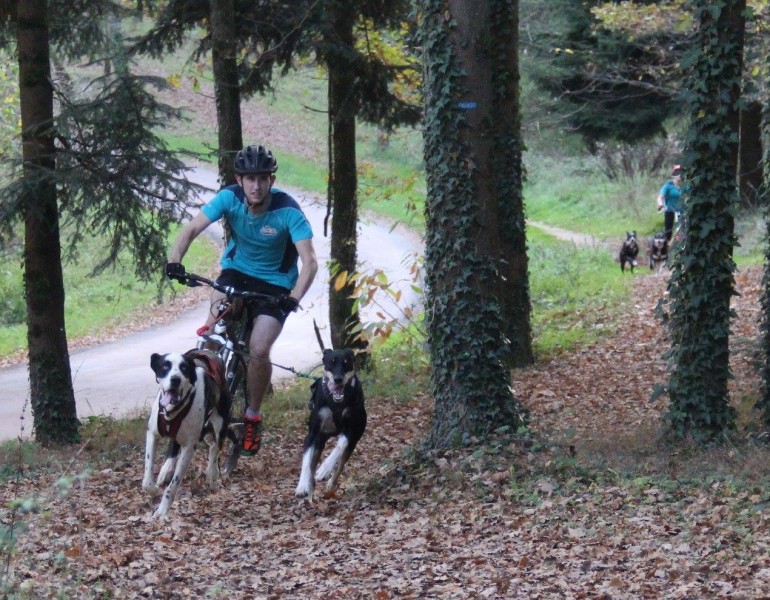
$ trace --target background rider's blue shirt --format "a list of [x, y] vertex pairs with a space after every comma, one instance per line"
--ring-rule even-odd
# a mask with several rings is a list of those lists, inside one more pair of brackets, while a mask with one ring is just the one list
[[672, 181], [667, 181], [661, 189], [660, 194], [663, 198], [664, 202], [664, 210], [668, 212], [674, 212], [681, 213], [685, 209], [681, 200], [682, 189], [677, 187]]
[[234, 269], [268, 283], [289, 289], [293, 288], [298, 277], [298, 255], [294, 243], [312, 237], [312, 230], [298, 203], [291, 196], [276, 188], [272, 188], [268, 208], [263, 214], [254, 217], [248, 211], [243, 190], [239, 185], [232, 185], [219, 191], [211, 201], [200, 209], [213, 223], [223, 217], [228, 222], [230, 229], [230, 239], [220, 262], [223, 269]]

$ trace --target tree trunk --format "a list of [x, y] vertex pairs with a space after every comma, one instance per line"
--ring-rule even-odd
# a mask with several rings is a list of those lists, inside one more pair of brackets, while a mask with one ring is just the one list
[[234, 162], [235, 154], [243, 148], [242, 127], [240, 108], [240, 91], [236, 59], [237, 43], [235, 20], [234, 0], [211, 0], [211, 18], [212, 56], [218, 132], [218, 152], [219, 182], [222, 187], [235, 183]]
[[700, 441], [709, 441], [735, 426], [735, 409], [729, 405], [728, 382], [731, 376], [729, 361], [730, 300], [734, 290], [734, 273], [733, 249], [736, 244], [733, 215], [738, 202], [737, 169], [739, 117], [738, 102], [740, 97], [746, 0], [726, 0], [720, 10], [714, 10], [714, 3], [703, 0], [694, 3], [699, 20], [697, 54], [690, 80], [692, 127], [685, 149], [685, 165], [689, 191], [685, 196], [685, 240], [680, 252], [674, 252], [674, 267], [668, 286], [671, 305], [671, 373], [668, 390], [670, 399], [669, 420], [676, 436], [691, 436]]
[[[442, 4], [421, 0], [424, 18], [421, 32], [425, 69], [426, 109], [424, 129], [428, 191], [426, 203], [426, 267], [428, 332], [431, 355], [431, 379], [436, 405], [428, 442], [434, 449], [453, 446], [506, 425], [515, 428], [519, 425], [522, 409], [512, 393], [507, 365], [511, 355], [505, 315], [509, 304], [500, 300], [509, 290], [504, 274], [511, 273], [509, 238], [501, 221], [512, 218], [511, 187], [520, 183], [520, 167], [514, 158], [509, 165], [499, 153], [503, 139], [510, 145], [504, 156], [510, 158], [520, 154], [518, 131], [510, 139], [511, 125], [502, 123], [499, 82], [517, 79], [517, 71], [511, 69], [515, 56], [496, 46], [497, 38], [489, 33], [504, 23], [510, 23], [518, 5], [507, 0], [487, 0], [474, 3], [452, 0]], [[516, 116], [519, 107], [506, 105]]]
[[[763, 274], [761, 304], [762, 308], [761, 327], [761, 341], [763, 353], [762, 376], [762, 394], [756, 404], [756, 408], [761, 411], [761, 417], [766, 426], [770, 426], [770, 154], [762, 163], [764, 185], [761, 189], [762, 193], [761, 200], [764, 211], [765, 233], [764, 270]], [[770, 147], [770, 100], [766, 100], [762, 114], [762, 139], [766, 147]]]
[[[352, 81], [352, 70], [343, 51], [327, 57], [328, 78], [329, 170], [328, 197], [333, 209], [330, 248], [330, 258], [340, 273], [353, 274], [357, 269], [357, 226], [358, 218], [355, 134], [356, 130], [356, 99], [351, 97]], [[338, 290], [333, 276], [329, 290], [329, 308], [331, 339], [334, 348], [348, 348], [366, 349], [367, 342], [358, 335], [361, 325], [359, 313], [353, 310], [354, 301], [351, 297], [356, 283], [351, 280]], [[343, 10], [338, 4], [332, 3], [332, 34], [336, 43], [352, 49], [355, 41], [353, 33], [354, 11]], [[360, 356], [363, 365], [366, 361], [365, 356]]]
[[18, 3], [18, 41], [20, 96], [25, 187], [22, 200], [25, 223], [24, 281], [26, 294], [31, 402], [36, 440], [45, 446], [78, 442], [79, 433], [66, 338], [64, 316], [64, 293], [56, 187], [53, 178], [55, 166], [53, 135], [53, 95], [49, 57], [47, 0], [25, 0]]
[[494, 2], [490, 6], [491, 29], [489, 35], [490, 53], [493, 57], [488, 84], [494, 94], [488, 123], [480, 127], [480, 131], [488, 130], [488, 135], [493, 139], [492, 154], [489, 158], [488, 193], [498, 199], [498, 213], [495, 217], [499, 237], [497, 262], [501, 277], [497, 298], [501, 308], [506, 334], [510, 342], [510, 366], [521, 367], [531, 365], [534, 361], [531, 326], [531, 311], [522, 181], [522, 147], [519, 87], [520, 83], [518, 59], [518, 7], [516, 3]]
[[758, 102], [753, 102], [740, 111], [740, 129], [738, 175], [741, 206], [746, 208], [757, 207], [760, 203], [760, 196], [763, 181], [762, 168], [762, 161], [763, 151], [761, 130], [762, 124], [762, 104]]

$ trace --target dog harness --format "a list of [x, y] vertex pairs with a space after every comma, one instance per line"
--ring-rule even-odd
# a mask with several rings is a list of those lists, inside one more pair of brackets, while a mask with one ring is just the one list
[[[213, 389], [206, 385], [207, 394], [205, 400], [205, 421], [207, 421], [214, 410], [219, 406], [222, 395], [227, 393], [225, 382], [224, 369], [221, 359], [213, 351], [193, 349], [187, 352], [184, 356], [193, 360], [195, 366], [203, 368], [207, 376], [213, 380], [219, 390], [219, 394], [215, 394]], [[193, 388], [181, 407], [174, 415], [168, 418], [162, 409], [158, 414], [157, 425], [159, 433], [163, 436], [175, 439], [182, 423], [192, 407], [195, 397], [195, 388]]]

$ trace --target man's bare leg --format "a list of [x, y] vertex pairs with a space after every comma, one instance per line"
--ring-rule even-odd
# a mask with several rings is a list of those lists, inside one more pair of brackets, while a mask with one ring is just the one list
[[272, 370], [270, 359], [270, 352], [282, 329], [282, 324], [272, 317], [265, 315], [260, 315], [255, 321], [251, 334], [249, 347], [250, 351], [247, 375], [247, 382], [249, 398], [249, 409], [247, 413], [248, 417], [256, 417], [262, 414], [261, 407], [267, 390], [271, 380]]

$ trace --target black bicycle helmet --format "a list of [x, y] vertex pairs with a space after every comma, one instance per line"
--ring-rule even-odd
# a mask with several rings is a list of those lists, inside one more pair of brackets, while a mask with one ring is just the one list
[[274, 173], [277, 169], [277, 162], [272, 153], [261, 145], [257, 147], [249, 145], [237, 153], [234, 163], [235, 173], [239, 175], [250, 174]]

